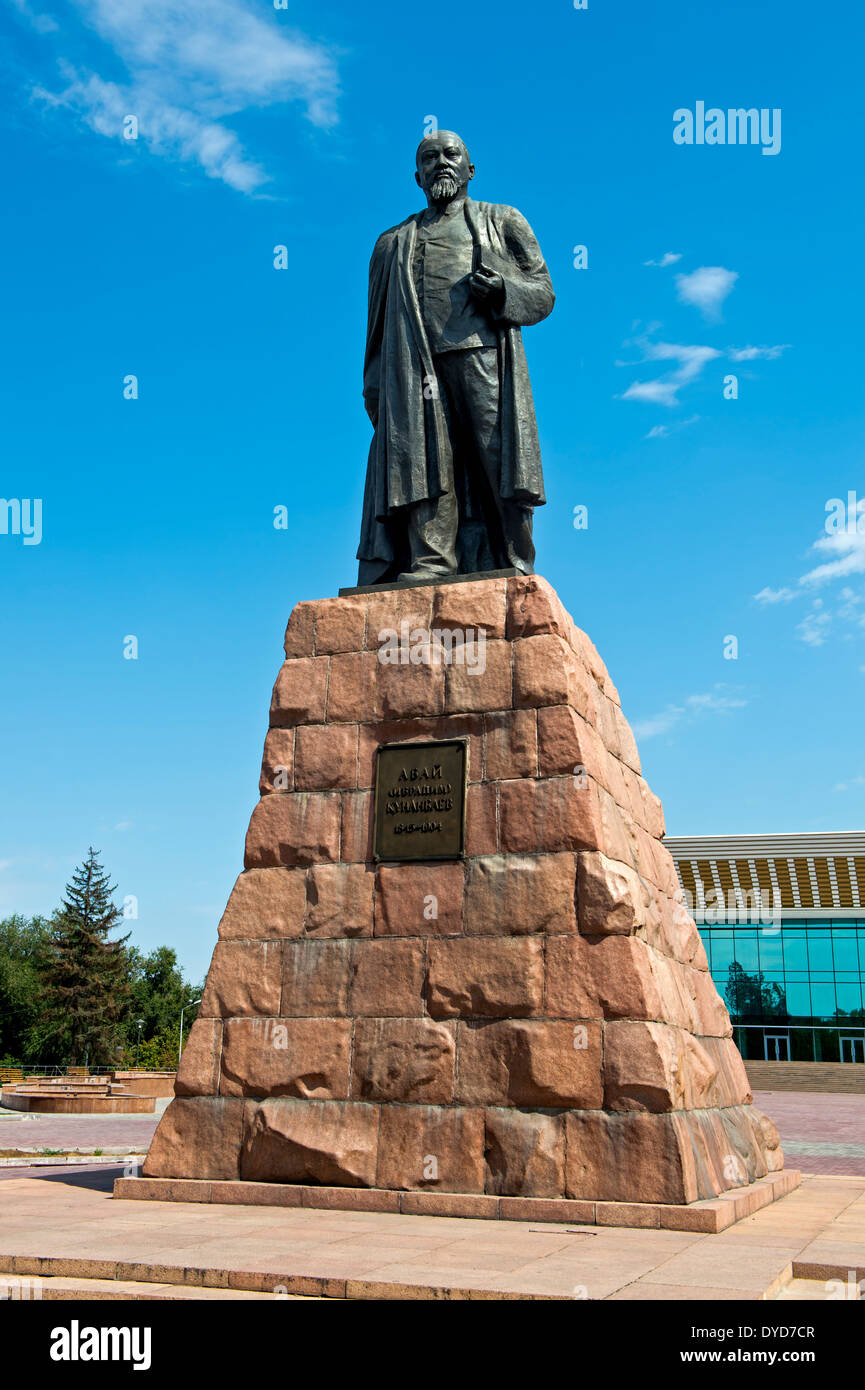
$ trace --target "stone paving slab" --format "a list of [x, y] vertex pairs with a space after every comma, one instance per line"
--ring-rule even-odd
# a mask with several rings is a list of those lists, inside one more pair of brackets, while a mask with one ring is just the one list
[[787, 1161], [804, 1172], [865, 1176], [865, 1094], [767, 1091], [754, 1090], [754, 1103], [771, 1117], [778, 1127]]
[[860, 1157], [865, 1157], [865, 1144], [857, 1143], [845, 1143], [786, 1140], [786, 1152], [798, 1155]]
[[[200, 1301], [277, 1301], [281, 1297], [287, 1297], [295, 1301], [311, 1301], [310, 1296], [274, 1294], [221, 1289], [209, 1289], [127, 1280], [48, 1277], [41, 1279], [36, 1287], [39, 1301]], [[34, 1283], [24, 1276], [0, 1276], [0, 1300], [28, 1300], [34, 1296]]]
[[847, 1156], [835, 1157], [803, 1155], [798, 1154], [791, 1155], [791, 1160], [801, 1172], [816, 1175], [832, 1174], [865, 1177], [865, 1158], [859, 1158]]
[[771, 1108], [772, 1117], [779, 1126], [783, 1138], [790, 1140], [807, 1140], [862, 1143], [865, 1135], [865, 1094], [856, 1094], [755, 1091], [754, 1102], [760, 1107]]
[[865, 1267], [865, 1179], [807, 1177], [800, 1188], [718, 1235], [682, 1231], [506, 1221], [339, 1210], [115, 1201], [109, 1193], [110, 1172], [64, 1172], [15, 1178], [0, 1183], [0, 1273], [56, 1279], [99, 1279], [201, 1290], [217, 1289], [356, 1299], [471, 1299], [760, 1300], [776, 1297], [799, 1280], [819, 1285]]

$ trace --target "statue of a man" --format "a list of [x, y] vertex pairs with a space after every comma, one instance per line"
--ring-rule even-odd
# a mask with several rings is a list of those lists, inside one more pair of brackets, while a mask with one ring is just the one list
[[428, 579], [507, 568], [532, 574], [535, 553], [532, 538], [533, 508], [545, 502], [536, 420], [520, 327], [540, 322], [551, 312], [555, 298], [546, 264], [529, 224], [514, 207], [471, 201], [466, 192], [475, 170], [464, 142], [454, 132], [438, 131], [422, 139], [416, 154], [416, 181], [426, 194], [427, 208], [379, 236], [370, 261], [368, 330], [364, 374], [364, 399], [374, 430], [368, 461], [359, 552], [359, 585], [409, 578]]

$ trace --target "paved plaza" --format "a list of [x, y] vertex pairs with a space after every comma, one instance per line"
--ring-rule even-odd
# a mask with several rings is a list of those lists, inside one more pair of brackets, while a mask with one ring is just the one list
[[130, 1154], [146, 1152], [162, 1113], [170, 1102], [170, 1098], [157, 1099], [155, 1113], [142, 1115], [56, 1115], [44, 1114], [36, 1115], [0, 1109], [0, 1154], [7, 1155], [17, 1149], [31, 1150], [48, 1149], [66, 1152], [81, 1149], [124, 1150]]
[[7, 1178], [0, 1186], [0, 1280], [42, 1279], [44, 1297], [187, 1297], [208, 1291], [361, 1299], [430, 1298], [641, 1300], [756, 1300], [835, 1297], [865, 1277], [865, 1179], [809, 1176], [795, 1192], [718, 1235], [649, 1230], [304, 1209], [122, 1201], [110, 1196], [116, 1169], [97, 1172], [67, 1170]]
[[787, 1166], [812, 1174], [832, 1174], [865, 1177], [865, 1094], [835, 1094], [775, 1091], [754, 1093], [754, 1103], [772, 1118], [778, 1127]]
[[[19, 1116], [4, 1112], [0, 1121], [0, 1150], [85, 1150], [74, 1167], [0, 1166], [0, 1283], [12, 1287], [37, 1277], [43, 1299], [272, 1299], [276, 1297], [375, 1299], [396, 1298], [654, 1300], [823, 1300], [851, 1294], [865, 1277], [865, 1094], [755, 1092], [755, 1102], [778, 1123], [789, 1167], [803, 1170], [801, 1188], [718, 1235], [624, 1228], [303, 1209], [115, 1200], [113, 1182], [125, 1170], [106, 1156], [111, 1151], [144, 1154], [159, 1116]], [[103, 1149], [102, 1167], [87, 1161], [86, 1150]]]

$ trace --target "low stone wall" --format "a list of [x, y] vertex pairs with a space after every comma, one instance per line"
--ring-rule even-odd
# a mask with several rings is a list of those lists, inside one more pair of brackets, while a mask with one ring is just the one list
[[43, 1091], [34, 1092], [18, 1091], [4, 1089], [2, 1093], [2, 1104], [5, 1108], [33, 1113], [60, 1114], [146, 1114], [155, 1112], [155, 1098], [133, 1095], [77, 1094], [54, 1094]]
[[144, 1072], [118, 1072], [113, 1072], [113, 1080], [127, 1091], [137, 1096], [161, 1098], [174, 1097], [175, 1072], [148, 1073]]

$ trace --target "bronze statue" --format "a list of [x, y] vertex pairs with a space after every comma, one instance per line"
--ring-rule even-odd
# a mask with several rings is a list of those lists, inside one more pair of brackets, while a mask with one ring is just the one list
[[535, 413], [520, 328], [549, 316], [555, 298], [546, 264], [529, 224], [515, 208], [470, 200], [466, 190], [475, 170], [464, 142], [454, 132], [438, 131], [422, 139], [416, 154], [416, 180], [427, 196], [427, 208], [380, 235], [370, 261], [368, 332], [364, 372], [364, 400], [375, 431], [368, 459], [359, 558], [359, 585], [509, 569], [533, 573], [532, 509], [545, 501]]

